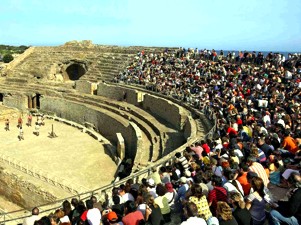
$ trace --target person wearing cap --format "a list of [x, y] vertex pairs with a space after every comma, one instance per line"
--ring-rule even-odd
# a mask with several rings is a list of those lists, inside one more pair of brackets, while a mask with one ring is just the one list
[[178, 194], [177, 193], [177, 192], [173, 187], [172, 183], [166, 183], [165, 186], [167, 191], [165, 195], [166, 199], [167, 198], [169, 206], [170, 206], [171, 210], [174, 210], [175, 208], [175, 199], [176, 199]]
[[186, 193], [189, 189], [189, 185], [187, 183], [187, 178], [185, 177], [181, 177], [180, 180], [180, 188], [178, 190], [178, 195], [175, 200], [175, 203], [179, 205], [180, 208], [182, 208], [182, 201], [185, 199]]
[[157, 196], [156, 190], [156, 186], [155, 182], [151, 177], [150, 180], [149, 178], [147, 182], [148, 186], [147, 189], [150, 194], [154, 196], [155, 199]]
[[106, 216], [107, 221], [109, 225], [123, 225], [123, 224], [122, 222], [118, 222], [118, 218], [117, 214], [113, 211], [110, 211]]

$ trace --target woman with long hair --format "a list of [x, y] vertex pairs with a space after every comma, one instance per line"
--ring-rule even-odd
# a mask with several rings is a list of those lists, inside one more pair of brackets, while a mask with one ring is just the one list
[[233, 213], [232, 213], [239, 225], [251, 225], [251, 216], [249, 210], [246, 209], [244, 200], [241, 198], [240, 194], [236, 192], [232, 192], [231, 194], [230, 192], [230, 198], [229, 203], [232, 205], [233, 209]]
[[259, 177], [253, 177], [251, 183], [251, 187], [253, 188], [254, 192], [249, 195], [246, 199], [246, 208], [250, 211], [252, 219], [252, 224], [255, 225], [263, 225], [265, 222], [266, 218], [265, 209], [266, 203], [264, 197], [265, 196], [264, 191], [264, 185], [263, 180]]
[[232, 214], [232, 210], [230, 206], [225, 202], [221, 201], [220, 200], [217, 204], [217, 210], [216, 212], [219, 222], [220, 225], [238, 225], [237, 221], [236, 220], [233, 216]]
[[160, 207], [155, 203], [155, 201], [154, 197], [150, 194], [149, 193], [146, 197], [146, 206], [145, 221], [149, 222], [152, 225], [163, 225], [165, 222], [162, 215]]

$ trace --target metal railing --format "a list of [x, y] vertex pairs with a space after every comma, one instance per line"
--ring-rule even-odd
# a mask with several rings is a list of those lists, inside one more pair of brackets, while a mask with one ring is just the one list
[[[185, 144], [176, 149], [172, 152], [166, 155], [162, 158], [141, 170], [134, 173], [123, 179], [101, 187], [83, 193], [79, 193], [75, 195], [62, 199], [56, 201], [51, 203], [38, 206], [40, 210], [40, 215], [46, 215], [60, 207], [63, 201], [68, 200], [70, 201], [73, 198], [77, 198], [81, 200], [85, 200], [89, 198], [93, 195], [97, 196], [101, 198], [110, 193], [113, 187], [117, 187], [125, 183], [128, 179], [132, 179], [136, 181], [136, 182], [141, 181], [142, 178], [146, 178], [151, 174], [152, 168], [156, 168], [161, 166], [170, 165], [174, 161], [175, 157], [175, 153], [179, 152], [183, 152], [186, 148], [186, 147], [190, 146], [201, 139], [205, 139], [212, 138], [216, 130], [216, 126], [217, 122], [215, 115], [213, 113], [213, 125], [209, 131], [205, 135], [205, 136], [201, 138], [197, 136], [188, 139], [188, 140]], [[12, 223], [14, 224], [21, 223], [23, 219], [29, 216], [31, 209], [24, 212], [24, 209], [10, 212], [3, 212], [0, 216], [0, 224], [8, 224]], [[193, 109], [191, 107], [182, 103], [181, 105], [187, 108]], [[201, 114], [201, 113], [194, 109], [193, 108], [194, 113]], [[162, 97], [167, 98], [163, 94]]]

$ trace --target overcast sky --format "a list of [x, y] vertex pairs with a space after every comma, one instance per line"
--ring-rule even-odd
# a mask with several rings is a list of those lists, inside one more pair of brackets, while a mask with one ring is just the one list
[[250, 0], [246, 1], [238, 0], [154, 0], [147, 1], [140, 0], [0, 0], [0, 44], [19, 45], [59, 45], [72, 40], [91, 40], [96, 44], [148, 46], [185, 47], [232, 50], [290, 51], [301, 52], [301, 0]]

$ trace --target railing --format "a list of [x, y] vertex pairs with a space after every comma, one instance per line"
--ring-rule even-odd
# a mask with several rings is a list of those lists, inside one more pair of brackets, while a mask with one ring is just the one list
[[[100, 199], [104, 199], [107, 194], [111, 193], [112, 188], [120, 185], [125, 183], [128, 179], [132, 179], [136, 181], [136, 182], [141, 181], [142, 178], [146, 178], [151, 174], [152, 168], [156, 168], [165, 165], [170, 165], [174, 161], [175, 157], [175, 153], [182, 152], [189, 146], [200, 140], [200, 136], [196, 136], [189, 139], [186, 143], [165, 156], [164, 157], [141, 170], [132, 174], [125, 178], [121, 180], [87, 192], [82, 193], [62, 199], [56, 201], [50, 204], [46, 204], [38, 206], [41, 215], [46, 215], [54, 211], [59, 207], [60, 207], [63, 201], [68, 200], [70, 201], [73, 198], [77, 198], [81, 200], [89, 199], [92, 195], [98, 196]], [[0, 224], [8, 224], [12, 223], [14, 224], [21, 223], [23, 219], [30, 215], [30, 208], [25, 213], [24, 210], [19, 210], [11, 212], [3, 213], [0, 216]], [[217, 123], [215, 115], [213, 113], [213, 121], [214, 121], [213, 125], [207, 134], [202, 138], [205, 140], [212, 137], [216, 130], [216, 123]], [[201, 114], [194, 109], [193, 111], [196, 113]], [[185, 108], [190, 107], [186, 105]], [[182, 102], [181, 105], [184, 106]]]
[[6, 163], [16, 169], [40, 180], [47, 183], [63, 189], [64, 190], [71, 193], [72, 194], [78, 194], [88, 189], [86, 187], [85, 189], [82, 185], [66, 184], [66, 182], [62, 178], [52, 177], [47, 173], [37, 168], [31, 167], [27, 165], [25, 165], [21, 162], [9, 156], [2, 154], [1, 153], [0, 158], [1, 161]]

